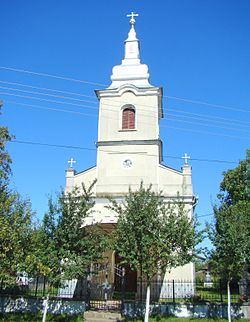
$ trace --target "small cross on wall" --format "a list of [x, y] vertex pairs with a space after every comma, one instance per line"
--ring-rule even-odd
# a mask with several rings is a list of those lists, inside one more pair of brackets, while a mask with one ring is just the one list
[[184, 158], [184, 162], [186, 166], [188, 163], [188, 159], [190, 159], [190, 155], [189, 157], [187, 153], [186, 152], [182, 158], [183, 160]]
[[72, 157], [68, 162], [70, 164], [70, 168], [74, 167], [73, 166], [73, 163], [77, 163], [76, 162]]

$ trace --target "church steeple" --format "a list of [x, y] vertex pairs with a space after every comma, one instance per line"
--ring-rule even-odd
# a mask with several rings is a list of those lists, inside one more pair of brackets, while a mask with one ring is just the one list
[[134, 27], [135, 25], [135, 21], [134, 17], [139, 15], [132, 12], [132, 13], [126, 16], [131, 17], [130, 22], [131, 28], [128, 34], [128, 38], [125, 41], [125, 57], [122, 63], [126, 65], [127, 64], [136, 64], [140, 63], [139, 57], [140, 59], [139, 45], [139, 41], [136, 36], [136, 32]]
[[131, 17], [130, 22], [130, 30], [128, 34], [128, 38], [125, 41], [125, 55], [121, 65], [114, 66], [111, 77], [112, 83], [109, 88], [117, 88], [125, 84], [131, 84], [136, 86], [140, 88], [151, 87], [149, 80], [148, 66], [145, 64], [141, 64], [140, 59], [140, 45], [136, 35], [135, 26], [135, 17], [139, 15], [133, 12], [126, 16]]

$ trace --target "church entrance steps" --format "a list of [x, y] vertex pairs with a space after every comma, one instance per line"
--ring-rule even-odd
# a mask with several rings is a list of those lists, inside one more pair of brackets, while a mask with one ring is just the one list
[[122, 303], [121, 302], [120, 300], [106, 300], [108, 301], [102, 300], [90, 300], [90, 304], [89, 308], [94, 311], [112, 311], [110, 312], [116, 311], [120, 312]]
[[110, 322], [114, 321], [117, 322], [122, 321], [122, 319], [121, 314], [117, 312], [99, 311], [93, 311], [92, 310], [84, 312], [84, 321], [87, 322]]

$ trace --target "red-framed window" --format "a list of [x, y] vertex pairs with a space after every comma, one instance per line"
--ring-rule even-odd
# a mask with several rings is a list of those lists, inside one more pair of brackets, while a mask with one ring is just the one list
[[123, 109], [122, 114], [122, 129], [135, 129], [135, 109], [132, 107], [127, 107]]

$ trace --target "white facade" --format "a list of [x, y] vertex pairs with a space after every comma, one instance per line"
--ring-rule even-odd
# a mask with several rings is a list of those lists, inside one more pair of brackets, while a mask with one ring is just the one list
[[[163, 117], [162, 108], [162, 88], [150, 85], [148, 67], [140, 62], [139, 42], [136, 36], [134, 25], [136, 21], [132, 18], [130, 22], [131, 27], [125, 45], [125, 55], [121, 65], [115, 66], [111, 77], [112, 83], [107, 89], [97, 90], [96, 94], [99, 100], [99, 116], [96, 166], [79, 173], [70, 168], [66, 172], [66, 192], [70, 191], [75, 186], [79, 186], [83, 183], [87, 186], [97, 179], [94, 189], [96, 201], [94, 212], [88, 219], [87, 225], [96, 222], [106, 224], [117, 223], [117, 215], [105, 207], [108, 203], [107, 196], [121, 200], [128, 193], [129, 187], [133, 190], [137, 190], [143, 181], [144, 186], [152, 185], [152, 189], [163, 194], [166, 201], [174, 200], [178, 193], [183, 199], [190, 216], [192, 216], [195, 199], [193, 195], [191, 166], [185, 163], [181, 171], [172, 169], [162, 164], [162, 143], [159, 136], [159, 121]], [[191, 263], [166, 274], [165, 279], [194, 280], [193, 264]], [[122, 129], [123, 110], [128, 106], [132, 106], [135, 116], [134, 129]]]

